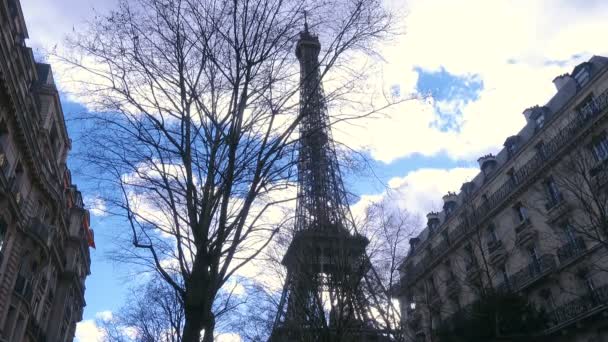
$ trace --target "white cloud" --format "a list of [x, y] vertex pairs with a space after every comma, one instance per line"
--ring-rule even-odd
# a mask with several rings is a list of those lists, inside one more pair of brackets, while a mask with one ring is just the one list
[[240, 336], [240, 335], [233, 333], [222, 333], [215, 336], [215, 341], [218, 342], [241, 342], [242, 340]]
[[94, 320], [84, 320], [77, 323], [76, 328], [75, 337], [77, 342], [102, 342], [104, 337], [103, 331], [96, 325]]
[[88, 210], [95, 216], [102, 217], [107, 215], [107, 209], [106, 202], [101, 198], [97, 196], [93, 196], [89, 197], [86, 197], [84, 201], [86, 205]]
[[105, 321], [111, 320], [113, 317], [113, 315], [111, 311], [107, 310], [105, 311], [103, 311], [96, 313], [95, 318], [98, 319]]
[[371, 203], [385, 200], [396, 208], [408, 210], [411, 213], [423, 217], [430, 211], [440, 210], [442, 206], [442, 196], [449, 191], [458, 191], [464, 182], [472, 180], [479, 171], [477, 168], [455, 168], [451, 169], [420, 169], [410, 172], [404, 176], [392, 178], [388, 183], [390, 191], [379, 194], [362, 196], [362, 198], [357, 204], [353, 206], [353, 212], [356, 217], [362, 217], [363, 209]]
[[117, 2], [116, 0], [106, 0], [102, 1], [94, 0], [54, 0], [52, 3], [47, 0], [28, 0], [21, 3], [30, 39], [30, 45], [36, 48], [41, 47], [49, 48], [62, 42], [66, 34], [70, 33], [74, 30], [78, 30], [86, 20], [90, 19], [94, 16], [95, 12], [103, 12], [115, 6]]
[[[389, 0], [390, 4], [399, 12], [406, 8], [407, 15], [403, 16], [406, 34], [382, 52], [388, 63], [383, 67], [388, 85], [400, 84], [402, 91], [412, 88], [417, 78], [411, 75], [415, 66], [428, 71], [438, 71], [442, 67], [451, 74], [461, 76], [477, 75], [485, 85], [477, 100], [457, 106], [462, 112], [460, 132], [441, 132], [430, 124], [437, 118], [430, 102], [418, 101], [402, 104], [386, 112], [388, 119], [360, 122], [356, 125], [341, 125], [335, 135], [341, 141], [358, 148], [367, 148], [375, 159], [387, 162], [416, 153], [431, 156], [443, 151], [455, 159], [473, 159], [488, 152], [497, 150], [508, 136], [516, 134], [525, 123], [522, 111], [530, 106], [546, 103], [555, 92], [552, 80], [557, 75], [571, 71], [573, 66], [587, 59], [594, 54], [608, 54], [608, 48], [597, 38], [608, 34], [608, 1], [579, 1], [553, 0], [549, 1], [509, 0], [486, 1], [482, 0], [410, 0], [406, 2]], [[456, 98], [446, 103], [437, 103], [444, 107], [459, 104]], [[563, 61], [562, 66], [546, 61]]]

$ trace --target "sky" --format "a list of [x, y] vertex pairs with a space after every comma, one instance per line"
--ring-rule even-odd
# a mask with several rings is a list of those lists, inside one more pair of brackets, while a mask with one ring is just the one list
[[[357, 208], [386, 196], [386, 185], [392, 188], [392, 198], [400, 207], [421, 215], [441, 207], [441, 196], [448, 191], [457, 191], [463, 182], [470, 180], [478, 173], [477, 158], [481, 155], [498, 152], [506, 138], [517, 133], [525, 125], [523, 110], [532, 106], [545, 104], [555, 92], [553, 77], [572, 71], [573, 67], [595, 55], [608, 56], [608, 47], [603, 41], [608, 35], [608, 2], [601, 0], [387, 0], [386, 5], [400, 17], [399, 25], [405, 33], [380, 49], [382, 81], [402, 94], [426, 95], [422, 100], [409, 101], [390, 109], [382, 119], [368, 119], [355, 125], [334, 128], [334, 137], [340, 142], [367, 153], [371, 158], [376, 179], [347, 179], [350, 190], [361, 196]], [[101, 214], [103, 203], [90, 194], [85, 194], [87, 205], [92, 209], [97, 249], [92, 251], [91, 273], [86, 282], [86, 306], [83, 321], [78, 324], [76, 335], [80, 342], [99, 341], [101, 334], [93, 321], [97, 318], [109, 317], [127, 299], [125, 290], [133, 280], [133, 274], [108, 260], [106, 254], [113, 246], [110, 230], [121, 222]], [[64, 36], [79, 28], [86, 19], [115, 6], [115, 0], [21, 0], [29, 34], [28, 45], [36, 49], [48, 49], [61, 44]], [[82, 105], [63, 95], [63, 107], [66, 117], [83, 109]], [[239, 341], [238, 336], [226, 333], [223, 341]], [[68, 131], [73, 132], [79, 128], [68, 120]], [[76, 182], [86, 182], [75, 173]]]

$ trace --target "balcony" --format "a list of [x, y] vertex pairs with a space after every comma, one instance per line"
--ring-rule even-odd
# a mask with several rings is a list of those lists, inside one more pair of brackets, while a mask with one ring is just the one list
[[608, 284], [591, 291], [584, 294], [562, 305], [557, 307], [554, 311], [549, 313], [550, 321], [550, 326], [549, 330], [556, 330], [563, 326], [601, 311], [607, 308], [608, 298]]
[[524, 267], [515, 273], [510, 279], [513, 289], [519, 291], [524, 289], [532, 284], [556, 268], [556, 262], [554, 256], [551, 254], [545, 254], [536, 261], [534, 261]]
[[578, 256], [582, 255], [587, 249], [583, 237], [578, 237], [573, 240], [567, 243], [558, 248], [557, 254], [560, 264], [564, 264], [574, 259]]
[[531, 241], [536, 237], [537, 231], [531, 227], [531, 223], [529, 219], [526, 219], [519, 224], [515, 229], [516, 239], [516, 246], [522, 246], [527, 244]]
[[[467, 220], [472, 227], [481, 222], [495, 210], [503, 205], [522, 185], [526, 184], [533, 179], [535, 175], [543, 169], [547, 162], [555, 158], [561, 150], [571, 145], [570, 142], [587, 128], [588, 124], [594, 120], [604, 111], [608, 108], [608, 89], [592, 100], [591, 108], [587, 116], [577, 115], [577, 113], [563, 113], [562, 116], [575, 118], [560, 130], [551, 140], [547, 141], [544, 145], [543, 153], [538, 153], [524, 164], [513, 174], [513, 178], [504, 182], [496, 191], [488, 196], [486, 201], [475, 207], [469, 215], [467, 215]], [[449, 238], [453, 245], [457, 245], [459, 239], [465, 235], [466, 231], [464, 225], [460, 225], [449, 234]], [[418, 276], [425, 272], [422, 270]]]
[[493, 265], [501, 264], [505, 260], [506, 256], [506, 252], [503, 244], [501, 240], [496, 240], [494, 241], [490, 241], [488, 244], [489, 262]]

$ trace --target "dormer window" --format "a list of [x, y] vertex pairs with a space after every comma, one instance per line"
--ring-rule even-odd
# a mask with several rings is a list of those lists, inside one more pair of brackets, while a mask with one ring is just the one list
[[516, 153], [518, 148], [519, 136], [515, 135], [510, 137], [506, 139], [504, 145], [507, 151], [508, 158], [511, 159]]
[[536, 127], [537, 130], [542, 128], [544, 125], [545, 121], [545, 117], [543, 113], [541, 113], [536, 117], [535, 121]]
[[453, 213], [456, 206], [456, 203], [454, 202], [449, 202], [445, 204], [444, 208], [446, 216], [448, 216], [452, 214]]
[[581, 87], [583, 86], [589, 81], [590, 77], [588, 65], [584, 64], [576, 68], [575, 72], [573, 76], [574, 78], [577, 82], [580, 88]]
[[510, 157], [514, 156], [517, 149], [517, 144], [514, 142], [508, 145], [507, 144], [507, 149], [509, 157]]

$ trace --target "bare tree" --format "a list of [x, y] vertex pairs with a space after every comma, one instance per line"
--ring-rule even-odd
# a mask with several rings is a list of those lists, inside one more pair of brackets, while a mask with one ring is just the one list
[[409, 239], [415, 236], [420, 219], [406, 210], [390, 206], [390, 197], [379, 202], [372, 203], [366, 208], [364, 217], [362, 221], [359, 225], [359, 232], [367, 237], [370, 241], [367, 250], [370, 260], [376, 270], [385, 288], [390, 289], [393, 293], [398, 286], [400, 278], [398, 269], [407, 254], [408, 249]]
[[[73, 67], [73, 75], [86, 75], [78, 81], [95, 111], [84, 116], [86, 125], [81, 144], [88, 147], [81, 156], [98, 182], [110, 213], [123, 216], [128, 221], [133, 249], [124, 250], [123, 259], [148, 266], [176, 291], [184, 306], [183, 342], [198, 341], [202, 330], [204, 341], [212, 341], [216, 320], [214, 306], [220, 289], [240, 268], [259, 254], [277, 232], [276, 228], [263, 224], [264, 215], [275, 203], [290, 200], [276, 195], [291, 185], [294, 175], [299, 103], [298, 96], [299, 75], [293, 50], [300, 29], [304, 27], [304, 9], [316, 20], [309, 26], [321, 35], [323, 46], [321, 80], [356, 51], [373, 53], [374, 41], [387, 35], [392, 21], [379, 0], [298, 1], [294, 0], [211, 1], [203, 0], [122, 0], [115, 11], [97, 17], [86, 31], [68, 40], [70, 54], [59, 58]], [[332, 81], [335, 85], [326, 95], [329, 101], [349, 93], [361, 74], [345, 67]]]
[[[576, 267], [565, 268], [564, 272], [572, 272], [574, 276], [584, 279], [593, 274], [607, 272], [606, 263], [608, 244], [605, 239], [608, 235], [608, 194], [606, 186], [608, 182], [608, 171], [606, 160], [606, 137], [598, 123], [602, 120], [602, 113], [608, 105], [608, 93], [604, 92], [594, 97], [590, 96], [575, 109], [560, 119], [560, 124], [553, 124], [546, 133], [547, 139], [538, 148], [537, 157], [545, 168], [543, 174], [535, 180], [534, 190], [537, 194], [534, 209], [546, 217], [552, 229], [544, 241], [556, 250], [560, 263], [565, 263], [586, 255], [585, 259]], [[590, 286], [591, 297], [597, 296], [596, 290]], [[562, 287], [561, 291], [573, 291]]]
[[182, 342], [181, 333], [184, 323], [183, 305], [180, 297], [170, 285], [159, 279], [153, 279], [144, 284], [131, 289], [128, 301], [121, 310], [110, 317], [99, 318], [97, 323], [104, 333], [104, 337], [107, 342]]

